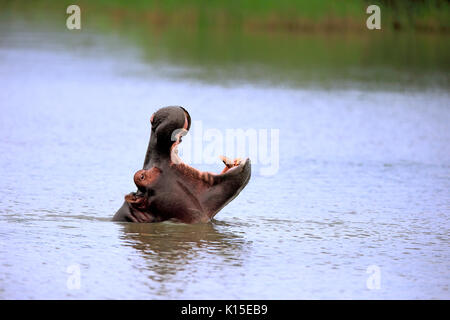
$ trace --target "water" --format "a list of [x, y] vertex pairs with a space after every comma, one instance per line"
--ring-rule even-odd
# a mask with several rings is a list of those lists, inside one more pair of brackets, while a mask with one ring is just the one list
[[[401, 81], [401, 86], [388, 87], [352, 76], [344, 80], [355, 85], [344, 88], [323, 83], [306, 86], [288, 76], [280, 79], [283, 69], [272, 78], [269, 71], [263, 81], [219, 72], [220, 66], [229, 71], [228, 61], [213, 67], [163, 58], [143, 57], [142, 50], [120, 35], [91, 32], [71, 34], [19, 19], [3, 17], [0, 40], [0, 299], [116, 299], [408, 299], [449, 298], [450, 132], [449, 96], [445, 71], [436, 77], [440, 82], [422, 86]], [[254, 163], [252, 179], [244, 191], [208, 224], [190, 225], [167, 223], [147, 224], [116, 223], [109, 221], [129, 191], [136, 190], [131, 177], [142, 165], [149, 135], [149, 117], [159, 106], [185, 105], [194, 121], [201, 120], [204, 127], [222, 130], [229, 128], [280, 129], [280, 167], [277, 174], [267, 177], [260, 174], [261, 165]], [[367, 287], [369, 266], [379, 267], [380, 288], [371, 290]], [[80, 271], [79, 288], [71, 286], [73, 265]], [[197, 168], [218, 171], [222, 169], [219, 159], [216, 164], [199, 164]], [[253, 67], [245, 60], [235, 68], [245, 73]], [[374, 66], [369, 73], [384, 73]], [[428, 76], [440, 72], [432, 68]], [[209, 74], [207, 80], [197, 74]]]

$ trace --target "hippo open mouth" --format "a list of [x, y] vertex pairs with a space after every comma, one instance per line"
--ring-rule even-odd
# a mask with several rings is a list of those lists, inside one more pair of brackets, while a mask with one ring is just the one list
[[181, 107], [165, 107], [153, 114], [150, 119], [152, 130], [143, 168], [135, 173], [134, 180], [138, 190], [125, 196], [125, 202], [112, 219], [115, 221], [151, 222], [170, 220], [188, 223], [205, 222], [210, 220], [227, 204], [236, 197], [247, 184], [251, 175], [251, 164], [248, 158], [244, 160], [238, 158], [233, 160], [220, 156], [225, 165], [224, 169], [218, 174], [200, 171], [184, 163], [178, 154], [178, 146], [190, 128], [191, 118], [187, 110]]

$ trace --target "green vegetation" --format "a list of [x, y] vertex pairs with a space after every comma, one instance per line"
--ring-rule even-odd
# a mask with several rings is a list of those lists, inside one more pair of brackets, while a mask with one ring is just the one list
[[[383, 30], [411, 30], [423, 32], [450, 32], [450, 2], [446, 0], [412, 0], [408, 1], [380, 0], [375, 1], [369, 0], [94, 0], [63, 1], [39, 0], [32, 2], [26, 1], [25, 5], [48, 7], [66, 6], [74, 3], [86, 8], [103, 11], [118, 21], [130, 19], [135, 20], [144, 20], [150, 24], [161, 26], [174, 25], [182, 25], [187, 28], [240, 29], [252, 31], [295, 32], [305, 32], [318, 31], [323, 32], [360, 31], [365, 30], [365, 22], [368, 16], [365, 11], [368, 5], [373, 4], [380, 5]], [[24, 1], [12, 1], [15, 3]]]
[[[448, 39], [448, 3], [441, 1], [381, 2], [382, 30], [368, 30], [365, 23], [368, 16], [365, 12], [367, 2], [360, 0], [331, 1], [327, 0], [296, 1], [240, 0], [204, 0], [129, 1], [119, 0], [78, 1], [66, 0], [61, 1], [37, 0], [32, 2], [18, 1], [0, 2], [0, 18], [36, 21], [40, 27], [48, 23], [50, 30], [60, 30], [68, 39], [77, 37], [81, 32], [120, 35], [123, 47], [128, 42], [139, 47], [143, 59], [153, 65], [183, 66], [179, 71], [164, 70], [164, 74], [178, 78], [184, 77], [211, 82], [246, 81], [304, 86], [316, 83], [331, 87], [336, 85], [354, 87], [355, 83], [364, 84], [379, 84], [389, 88], [401, 84], [448, 88], [450, 81], [449, 65], [450, 43]], [[77, 3], [82, 9], [82, 32], [68, 31], [65, 27], [67, 5]]]
[[159, 24], [184, 24], [195, 25], [199, 27], [234, 27], [253, 30], [279, 30], [295, 32], [319, 30], [319, 31], [358, 30], [365, 28], [364, 21], [368, 18], [365, 10], [369, 4], [376, 4], [380, 6], [382, 14], [384, 27], [388, 29], [413, 29], [421, 31], [449, 31], [450, 9], [449, 2], [445, 0], [429, 0], [399, 1], [387, 0], [381, 1], [359, 0], [209, 0], [137, 0], [133, 1], [119, 0], [101, 0], [94, 3], [97, 6], [114, 10], [122, 10], [128, 14], [146, 14], [150, 21]]

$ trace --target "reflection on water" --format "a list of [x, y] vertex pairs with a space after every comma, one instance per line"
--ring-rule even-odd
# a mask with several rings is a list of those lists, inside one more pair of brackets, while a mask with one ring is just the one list
[[[243, 239], [229, 232], [221, 232], [213, 223], [188, 225], [167, 222], [154, 224], [141, 224], [127, 223], [123, 224], [123, 240], [126, 246], [130, 246], [139, 251], [147, 262], [148, 270], [150, 279], [164, 283], [170, 280], [180, 272], [191, 275], [179, 280], [188, 283], [192, 276], [202, 271], [199, 267], [199, 262], [203, 261], [221, 268], [232, 266], [238, 267], [242, 265], [243, 253], [246, 243]], [[161, 295], [168, 294], [161, 291]]]
[[[411, 42], [398, 42], [391, 58], [387, 44], [378, 54], [367, 52], [378, 46], [350, 38], [329, 44], [336, 57], [326, 52], [328, 38], [312, 37], [289, 45], [290, 39], [275, 38], [272, 46], [261, 36], [206, 41], [201, 35], [184, 39], [179, 35], [131, 39], [87, 30], [77, 34], [58, 31], [52, 24], [47, 25], [2, 14], [0, 22], [0, 206], [0, 298], [46, 298], [201, 299], [398, 298], [449, 298], [449, 232], [450, 147], [447, 45], [434, 38], [421, 39], [429, 44], [408, 61], [401, 61]], [[135, 189], [131, 174], [141, 167], [148, 140], [150, 115], [158, 106], [185, 105], [194, 120], [201, 120], [205, 128], [233, 128], [280, 129], [280, 170], [275, 176], [261, 176], [255, 163], [252, 179], [243, 192], [208, 224], [190, 225], [167, 223], [143, 225], [110, 222], [110, 218], [121, 204], [125, 194]], [[68, 266], [79, 265], [82, 285], [77, 291], [67, 288]], [[381, 271], [381, 289], [371, 290], [367, 287], [368, 267], [376, 265]], [[315, 78], [339, 79], [343, 76], [352, 89], [346, 90]], [[220, 159], [215, 165], [195, 165], [203, 170], [219, 171]], [[386, 88], [375, 79], [385, 79], [402, 85]], [[409, 80], [415, 72], [421, 80], [410, 85]], [[308, 49], [302, 61], [294, 55]]]

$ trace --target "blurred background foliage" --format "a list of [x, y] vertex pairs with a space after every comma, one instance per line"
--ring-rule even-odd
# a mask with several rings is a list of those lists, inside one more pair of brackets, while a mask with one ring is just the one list
[[[286, 82], [303, 85], [319, 82], [324, 85], [373, 83], [383, 84], [388, 88], [393, 84], [403, 83], [423, 85], [437, 85], [448, 87], [450, 46], [448, 41], [450, 9], [449, 1], [442, 0], [380, 1], [352, 0], [276, 0], [95, 0], [60, 1], [42, 0], [31, 1], [17, 0], [2, 0], [0, 4], [0, 13], [3, 20], [13, 20], [20, 16], [28, 21], [52, 24], [65, 33], [66, 9], [69, 4], [78, 4], [82, 12], [82, 31], [118, 34], [141, 48], [144, 59], [150, 62], [159, 62], [190, 67], [184, 74], [175, 75], [208, 81], [245, 79], [269, 81], [273, 84]], [[381, 30], [368, 30], [366, 26], [367, 14], [366, 9], [371, 3], [381, 7]]]
[[307, 31], [360, 31], [365, 30], [364, 21], [368, 18], [365, 9], [371, 4], [377, 4], [381, 9], [384, 30], [410, 30], [426, 32], [449, 32], [449, 0], [381, 0], [375, 1], [365, 0], [227, 0], [101, 0], [57, 1], [53, 0], [21, 1], [3, 1], [4, 3], [49, 8], [66, 7], [70, 4], [77, 4], [85, 9], [94, 10], [99, 10], [117, 21], [132, 19], [142, 20], [155, 25], [180, 25], [191, 28], [228, 28], [249, 30], [298, 32]]

